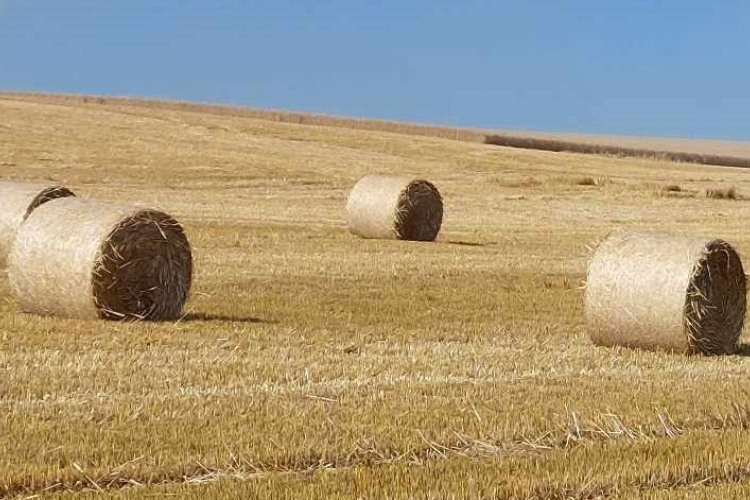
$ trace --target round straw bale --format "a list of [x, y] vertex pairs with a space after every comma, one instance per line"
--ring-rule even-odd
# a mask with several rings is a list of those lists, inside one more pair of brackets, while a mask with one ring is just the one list
[[359, 180], [350, 193], [347, 204], [347, 212], [349, 231], [353, 234], [366, 238], [396, 239], [422, 241], [431, 241], [435, 239], [441, 227], [443, 215], [443, 204], [441, 195], [435, 186], [426, 180], [382, 175], [369, 175]]
[[727, 354], [735, 352], [744, 321], [746, 302], [746, 281], [741, 259], [732, 246], [723, 240], [683, 237], [654, 233], [619, 233], [611, 236], [601, 244], [589, 266], [586, 290], [586, 314], [592, 340], [595, 344], [607, 346], [617, 345], [688, 353]]
[[64, 198], [46, 204], [33, 212], [19, 231], [9, 257], [9, 279], [12, 290], [24, 312], [80, 318], [169, 320], [179, 318], [190, 289], [192, 274], [192, 257], [189, 242], [180, 224], [167, 214], [159, 211], [128, 206], [120, 206], [73, 198]]
[[66, 188], [55, 184], [43, 183], [33, 183], [6, 181], [0, 181], [0, 266], [4, 267], [7, 263], [7, 259], [17, 232], [30, 213], [43, 204], [51, 200], [64, 197], [74, 196], [73, 192]]

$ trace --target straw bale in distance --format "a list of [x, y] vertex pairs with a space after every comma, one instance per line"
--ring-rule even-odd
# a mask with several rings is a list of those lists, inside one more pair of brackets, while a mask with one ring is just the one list
[[609, 346], [617, 345], [688, 353], [727, 354], [735, 352], [744, 321], [746, 288], [745, 276], [740, 257], [731, 245], [722, 240], [682, 237], [658, 233], [619, 233], [611, 236], [601, 244], [589, 266], [586, 294], [586, 314], [592, 340], [595, 344]]
[[64, 197], [74, 196], [73, 192], [64, 187], [48, 183], [34, 183], [7, 181], [0, 180], [0, 266], [4, 267], [7, 263], [7, 259], [18, 230], [31, 212], [43, 204], [51, 200]]
[[350, 193], [347, 204], [348, 227], [351, 233], [366, 238], [397, 239], [421, 241], [433, 241], [440, 231], [443, 215], [443, 204], [441, 195], [433, 184], [425, 180], [403, 177], [380, 175], [368, 175], [359, 180]]
[[85, 318], [166, 320], [179, 318], [190, 289], [192, 276], [192, 257], [189, 242], [180, 224], [167, 214], [159, 211], [128, 206], [120, 206], [73, 198], [64, 198], [46, 204], [33, 212], [19, 231], [9, 259], [9, 277], [12, 290], [23, 310], [28, 312], [66, 317]]

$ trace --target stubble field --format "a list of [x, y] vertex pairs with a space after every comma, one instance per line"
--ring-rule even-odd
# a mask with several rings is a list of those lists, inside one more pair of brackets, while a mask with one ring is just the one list
[[[18, 311], [3, 273], [0, 284], [0, 497], [99, 498], [419, 498], [746, 498], [750, 491], [750, 359], [744, 355], [708, 358], [595, 347], [588, 342], [583, 314], [583, 288], [587, 263], [597, 242], [615, 228], [651, 229], [723, 237], [749, 256], [750, 176], [742, 169], [511, 149], [433, 137], [307, 125], [148, 106], [0, 95], [0, 178], [54, 179], [86, 197], [160, 207], [183, 221], [194, 248], [196, 277], [184, 320], [168, 323], [118, 323], [35, 317]], [[370, 172], [416, 174], [430, 179], [442, 190], [447, 208], [442, 233], [435, 244], [363, 240], [346, 233], [344, 207], [348, 190], [360, 176]], [[740, 200], [706, 199], [705, 189], [737, 188]]]

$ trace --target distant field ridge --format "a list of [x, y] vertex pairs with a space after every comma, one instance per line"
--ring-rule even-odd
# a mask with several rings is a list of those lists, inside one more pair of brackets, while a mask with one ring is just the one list
[[384, 120], [341, 117], [320, 114], [275, 110], [256, 109], [233, 105], [194, 103], [143, 98], [14, 92], [0, 93], [0, 99], [53, 104], [69, 104], [89, 106], [104, 105], [118, 105], [143, 108], [203, 113], [223, 116], [240, 117], [301, 125], [322, 126], [430, 137], [533, 150], [640, 158], [678, 162], [733, 167], [750, 168], [750, 142], [635, 137], [593, 136], [578, 134], [554, 134], [550, 133], [501, 131], [432, 125]]
[[485, 143], [499, 146], [555, 152], [563, 152], [643, 158], [668, 161], [746, 168], [750, 168], [750, 158], [744, 158], [731, 156], [693, 153], [674, 151], [667, 151], [599, 144], [591, 144], [578, 142], [518, 136], [498, 135], [488, 135], [485, 139]]

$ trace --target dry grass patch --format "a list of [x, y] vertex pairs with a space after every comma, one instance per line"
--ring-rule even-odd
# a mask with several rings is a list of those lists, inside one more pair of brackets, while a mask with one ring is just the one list
[[504, 187], [513, 188], [536, 188], [542, 186], [543, 182], [535, 177], [528, 176], [528, 177], [509, 179], [498, 178], [497, 182]]
[[696, 191], [694, 190], [686, 189], [679, 185], [675, 184], [668, 184], [670, 185], [663, 186], [659, 188], [657, 187], [654, 188], [653, 192], [656, 197], [673, 198], [692, 198], [696, 196]]
[[688, 189], [676, 184], [668, 184], [668, 185], [659, 187], [654, 185], [653, 192], [654, 196], [664, 198], [679, 198], [677, 199], [691, 198], [695, 197], [697, 193], [695, 190]]
[[590, 177], [586, 176], [588, 177], [583, 177], [578, 179], [573, 182], [579, 186], [589, 186], [600, 187], [609, 184], [609, 180], [605, 178], [601, 177]]
[[705, 198], [712, 199], [732, 200], [736, 200], [740, 198], [738, 191], [733, 185], [732, 187], [722, 188], [709, 188], [704, 191]]

